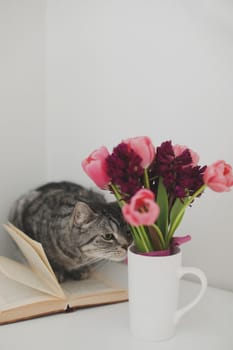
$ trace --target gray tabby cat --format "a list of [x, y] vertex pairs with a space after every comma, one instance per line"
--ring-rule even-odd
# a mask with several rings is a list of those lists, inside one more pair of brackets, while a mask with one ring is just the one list
[[119, 206], [116, 202], [108, 203], [102, 195], [79, 185], [69, 182], [60, 182], [58, 183], [48, 183], [24, 195], [17, 200], [9, 215], [9, 221], [20, 229], [32, 238], [42, 243], [44, 249], [58, 279], [61, 282], [68, 278], [80, 279], [87, 278], [95, 265], [104, 259], [116, 261], [121, 261], [126, 257], [127, 249], [132, 240], [131, 236], [126, 223], [123, 220]]

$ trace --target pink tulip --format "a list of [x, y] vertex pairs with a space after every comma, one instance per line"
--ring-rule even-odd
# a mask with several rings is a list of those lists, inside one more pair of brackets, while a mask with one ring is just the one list
[[192, 167], [197, 166], [197, 165], [199, 161], [199, 155], [197, 153], [185, 146], [176, 144], [176, 145], [173, 146], [173, 150], [176, 158], [177, 157], [179, 156], [187, 149], [188, 149], [190, 153], [192, 160]]
[[155, 201], [154, 193], [149, 190], [145, 189], [141, 189], [132, 197], [129, 204], [125, 204], [122, 210], [123, 215], [126, 221], [130, 224], [134, 226], [145, 225], [150, 225], [154, 224], [158, 217], [160, 212], [160, 208]]
[[133, 151], [141, 157], [142, 161], [141, 160], [141, 165], [143, 168], [147, 168], [152, 162], [155, 156], [155, 149], [149, 137], [145, 136], [144, 137], [140, 137], [130, 138], [122, 142], [128, 144]]
[[106, 169], [106, 159], [109, 154], [108, 149], [104, 146], [103, 146], [99, 149], [94, 151], [82, 162], [82, 166], [87, 175], [94, 181], [96, 185], [102, 189], [106, 188], [109, 182], [110, 182], [110, 178], [107, 176]]
[[222, 192], [229, 191], [233, 185], [233, 178], [232, 167], [224, 161], [223, 160], [219, 160], [214, 163], [206, 168], [203, 179], [204, 179], [204, 183], [214, 191], [218, 192]]

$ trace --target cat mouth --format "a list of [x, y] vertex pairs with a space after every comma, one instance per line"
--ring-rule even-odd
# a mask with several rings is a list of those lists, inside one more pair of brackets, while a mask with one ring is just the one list
[[123, 257], [113, 257], [108, 260], [110, 260], [116, 262], [120, 262], [125, 260], [126, 259], [126, 255]]
[[125, 260], [127, 256], [127, 250], [125, 250], [123, 254], [123, 252], [120, 252], [116, 253], [109, 257], [109, 260], [113, 261], [120, 262]]
[[102, 259], [111, 261], [120, 262], [125, 260], [127, 256], [127, 249], [121, 248], [120, 250], [104, 252], [103, 251], [96, 255], [96, 252], [91, 250], [92, 251], [86, 251], [85, 254], [90, 256], [89, 257], [89, 258], [102, 260]]

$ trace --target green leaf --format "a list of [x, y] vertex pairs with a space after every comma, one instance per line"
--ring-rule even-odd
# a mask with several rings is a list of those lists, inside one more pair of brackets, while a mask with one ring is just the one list
[[173, 233], [174, 233], [180, 224], [183, 218], [185, 212], [184, 212], [180, 215], [179, 219], [178, 219], [173, 227]]
[[[179, 198], [177, 198], [171, 210], [170, 217], [170, 228], [172, 228], [172, 230], [173, 234], [180, 224], [183, 218], [185, 212], [184, 209], [186, 207], [187, 203], [189, 200], [189, 198], [185, 198], [182, 202]], [[180, 212], [184, 211], [183, 212], [183, 213]], [[179, 217], [178, 219], [176, 218]]]
[[166, 189], [163, 183], [163, 181], [161, 177], [159, 178], [158, 191], [156, 201], [160, 208], [160, 214], [158, 219], [156, 223], [157, 225], [160, 229], [164, 236], [164, 237], [167, 235], [168, 231], [168, 197]]
[[184, 203], [179, 212], [174, 218], [173, 224], [170, 226], [169, 231], [167, 238], [167, 242], [169, 242], [171, 239], [175, 231], [179, 225], [183, 217], [185, 211], [188, 206], [192, 203], [194, 199], [204, 191], [207, 186], [208, 185], [204, 184], [190, 197], [187, 197], [184, 201]]
[[175, 202], [172, 207], [170, 214], [170, 225], [171, 227], [175, 219], [179, 213], [182, 209], [184, 205], [184, 201], [183, 203], [178, 197], [175, 201]]

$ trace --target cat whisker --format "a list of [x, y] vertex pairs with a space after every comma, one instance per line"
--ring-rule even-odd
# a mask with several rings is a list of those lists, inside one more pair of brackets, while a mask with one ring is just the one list
[[100, 258], [94, 257], [96, 258], [92, 258], [85, 261], [84, 262], [79, 264], [78, 268], [86, 266], [90, 266], [90, 265], [98, 263], [102, 261], [104, 259]]

